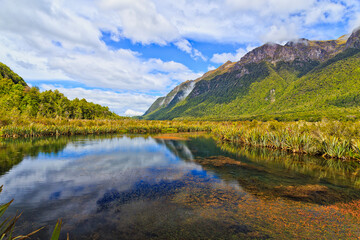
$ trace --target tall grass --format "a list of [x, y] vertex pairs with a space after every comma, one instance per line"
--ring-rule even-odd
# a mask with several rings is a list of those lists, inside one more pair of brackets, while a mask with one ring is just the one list
[[286, 169], [303, 174], [313, 176], [319, 176], [327, 178], [327, 180], [336, 182], [340, 179], [350, 185], [360, 186], [360, 162], [354, 161], [340, 161], [334, 158], [321, 158], [307, 154], [306, 155], [298, 154], [289, 154], [284, 151], [266, 148], [250, 147], [252, 146], [226, 142], [218, 142], [219, 146], [225, 151], [241, 156], [245, 156], [253, 162], [258, 162], [261, 166], [265, 161], [267, 166], [274, 165], [276, 170], [280, 166], [285, 169]]
[[25, 137], [55, 136], [64, 135], [83, 135], [94, 134], [117, 133], [137, 133], [141, 134], [146, 133], [166, 133], [187, 132], [210, 131], [210, 125], [206, 122], [190, 122], [186, 121], [182, 122], [178, 121], [144, 121], [131, 119], [115, 120], [74, 120], [64, 119], [66, 120], [58, 119], [33, 119], [35, 120], [21, 122], [20, 124], [12, 123], [0, 128], [0, 136], [8, 138]]
[[252, 146], [279, 149], [295, 153], [300, 153], [314, 155], [320, 155], [326, 158], [349, 159], [360, 159], [360, 121], [354, 122], [344, 122], [323, 120], [319, 122], [307, 122], [303, 121], [295, 122], [279, 122], [275, 121], [263, 122], [253, 121], [221, 122], [199, 121], [154, 121], [130, 119], [112, 120], [85, 120], [53, 119], [43, 118], [27, 119], [20, 117], [16, 117], [10, 122], [3, 121], [0, 130], [0, 136], [7, 138], [48, 136], [69, 135], [106, 134], [107, 133], [134, 133], [138, 134], [161, 133], [194, 132], [205, 131], [212, 132], [214, 137], [222, 141], [227, 142], [239, 143]]
[[360, 122], [349, 122], [325, 121], [313, 123], [300, 121], [300, 122], [255, 122], [236, 122], [229, 125], [224, 125], [212, 128], [212, 132], [216, 138], [222, 141], [227, 142], [239, 143], [252, 146], [286, 150], [290, 152], [314, 155], [321, 155], [326, 158], [349, 159], [360, 159], [360, 141], [359, 137]]

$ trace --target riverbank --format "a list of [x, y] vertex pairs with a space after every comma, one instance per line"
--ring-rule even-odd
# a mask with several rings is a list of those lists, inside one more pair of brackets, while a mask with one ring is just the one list
[[22, 121], [19, 123], [11, 123], [0, 128], [0, 136], [4, 138], [32, 137], [53, 136], [68, 135], [66, 136], [75, 135], [102, 134], [111, 133], [137, 133], [141, 134], [156, 133], [166, 133], [189, 132], [210, 131], [211, 125], [209, 122], [197, 121], [199, 122], [191, 121], [148, 121], [132, 119], [110, 120], [96, 120], [52, 119], [42, 118], [40, 119], [35, 119]]
[[336, 158], [344, 160], [355, 159], [360, 160], [360, 141], [359, 137], [360, 127], [360, 122], [344, 122], [323, 120], [319, 122], [307, 122], [303, 121], [295, 122], [277, 122], [273, 121], [267, 122], [238, 122], [225, 126], [219, 126], [212, 131], [215, 137], [220, 141], [246, 145], [276, 149], [281, 149], [289, 152], [313, 155], [319, 155], [328, 158]]
[[273, 121], [265, 122], [253, 121], [221, 122], [199, 121], [154, 121], [130, 119], [112, 120], [81, 120], [37, 118], [35, 119], [15, 119], [12, 123], [4, 124], [0, 129], [0, 136], [4, 138], [33, 137], [49, 136], [72, 135], [104, 134], [109, 133], [136, 133], [140, 134], [161, 133], [194, 132], [210, 132], [218, 141], [261, 147], [276, 149], [281, 149], [289, 152], [313, 155], [318, 155], [328, 158], [335, 158], [345, 160], [353, 159], [360, 160], [360, 121], [354, 122], [344, 122], [324, 120], [319, 122], [307, 122], [303, 121], [293, 122], [281, 122]]

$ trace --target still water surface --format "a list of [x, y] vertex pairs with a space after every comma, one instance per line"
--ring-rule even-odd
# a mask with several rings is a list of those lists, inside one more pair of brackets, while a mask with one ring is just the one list
[[209, 137], [196, 135], [146, 136], [127, 135], [94, 137], [50, 138], [27, 140], [7, 140], [0, 144], [0, 185], [5, 185], [0, 197], [1, 204], [15, 198], [7, 214], [15, 214], [17, 210], [24, 212], [16, 229], [18, 233], [27, 233], [42, 226], [48, 226], [33, 239], [48, 239], [58, 218], [63, 219], [62, 238], [69, 232], [70, 239], [358, 239], [360, 235], [360, 169], [358, 163], [347, 163], [262, 149], [247, 148], [217, 143]]

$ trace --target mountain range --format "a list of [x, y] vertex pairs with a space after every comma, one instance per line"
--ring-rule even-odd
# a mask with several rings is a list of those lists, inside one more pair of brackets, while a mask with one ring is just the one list
[[303, 39], [288, 42], [284, 45], [272, 43], [267, 43], [247, 53], [237, 62], [227, 62], [218, 68], [208, 72], [199, 78], [181, 83], [165, 96], [157, 99], [144, 114], [142, 118], [147, 119], [182, 119], [233, 120], [249, 120], [253, 119], [266, 120], [274, 119], [279, 120], [303, 120], [315, 121], [323, 118], [344, 119], [360, 119], [360, 114], [360, 28], [335, 40], [318, 41]]

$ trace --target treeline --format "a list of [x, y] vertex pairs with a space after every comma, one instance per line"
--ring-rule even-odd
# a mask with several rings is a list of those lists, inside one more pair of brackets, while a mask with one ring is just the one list
[[12, 72], [9, 68], [0, 63], [0, 114], [4, 116], [12, 115], [13, 116], [19, 115], [24, 116], [54, 118], [59, 117], [73, 119], [116, 119], [121, 117], [110, 111], [108, 107], [104, 107], [98, 104], [88, 102], [84, 99], [79, 100], [78, 98], [70, 100], [57, 90], [54, 91], [50, 90], [41, 93], [37, 87], [28, 87], [22, 78]]

